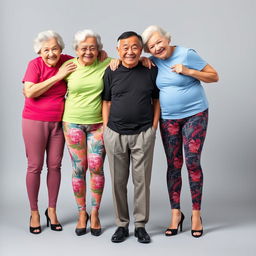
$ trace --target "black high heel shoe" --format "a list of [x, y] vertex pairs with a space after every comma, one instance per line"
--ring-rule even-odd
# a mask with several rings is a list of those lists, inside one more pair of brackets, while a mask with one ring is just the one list
[[[198, 238], [202, 236], [203, 234], [203, 228], [200, 230], [191, 230], [191, 235], [196, 238]], [[200, 216], [201, 223], [202, 225], [202, 219]], [[192, 223], [192, 215], [191, 217], [191, 225]], [[199, 233], [200, 234], [195, 234], [195, 233]]]
[[77, 236], [81, 236], [85, 234], [86, 234], [87, 225], [88, 219], [89, 221], [89, 216], [87, 212], [86, 213], [87, 218], [85, 224], [85, 228], [77, 228], [76, 227], [75, 232]]
[[[90, 226], [91, 235], [96, 236], [100, 236], [102, 232], [101, 228], [95, 229], [96, 228], [91, 228]], [[91, 214], [90, 216], [90, 223], [91, 221]]]
[[47, 225], [48, 228], [50, 223], [50, 226], [51, 230], [56, 231], [62, 231], [62, 225], [60, 223], [56, 224], [51, 224], [51, 221], [48, 215], [48, 207], [45, 212], [46, 219]]
[[[175, 229], [166, 229], [165, 234], [167, 236], [172, 236], [177, 235], [178, 231], [179, 227], [180, 228], [180, 232], [182, 231], [183, 227], [183, 222], [185, 218], [184, 214], [181, 212], [181, 219], [179, 223], [178, 224], [177, 228]], [[170, 232], [172, 233], [169, 233]]]
[[[30, 215], [30, 226], [29, 227], [30, 233], [35, 234], [40, 234], [41, 232], [41, 226], [36, 227], [32, 227], [31, 224], [32, 215], [31, 217]], [[39, 231], [36, 231], [37, 230]]]

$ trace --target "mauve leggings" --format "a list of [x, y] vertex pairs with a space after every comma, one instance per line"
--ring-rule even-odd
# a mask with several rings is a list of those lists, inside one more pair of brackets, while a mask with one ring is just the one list
[[61, 175], [60, 171], [62, 158], [63, 154], [64, 144], [64, 139], [61, 122], [49, 122], [25, 119], [23, 117], [22, 122], [22, 130], [25, 146], [28, 163], [26, 181], [27, 190], [30, 203], [31, 210], [38, 210], [38, 195], [40, 184], [40, 176], [44, 161], [44, 156], [46, 152], [46, 160], [48, 172], [47, 173], [47, 182], [49, 203], [47, 207], [56, 208], [56, 204], [59, 190]]

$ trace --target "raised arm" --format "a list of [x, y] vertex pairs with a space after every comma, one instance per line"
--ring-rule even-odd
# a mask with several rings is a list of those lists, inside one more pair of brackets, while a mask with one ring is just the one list
[[171, 67], [172, 71], [177, 73], [193, 77], [197, 79], [206, 83], [217, 82], [219, 79], [217, 71], [211, 66], [208, 64], [200, 71], [198, 70], [190, 69], [185, 66], [181, 64], [177, 64]]
[[108, 55], [106, 51], [105, 50], [101, 50], [100, 52], [99, 50], [98, 59], [101, 63], [102, 62], [107, 58], [108, 58]]
[[57, 74], [50, 78], [42, 82], [35, 84], [31, 82], [25, 82], [24, 85], [24, 91], [23, 89], [24, 95], [28, 98], [34, 98], [38, 97], [44, 93], [48, 90], [57, 82], [65, 78], [65, 77], [76, 69], [76, 64], [72, 63], [74, 62], [70, 62], [65, 64], [59, 69], [59, 70]]

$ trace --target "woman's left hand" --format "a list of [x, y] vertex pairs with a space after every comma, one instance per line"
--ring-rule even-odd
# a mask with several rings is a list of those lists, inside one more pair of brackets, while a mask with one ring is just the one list
[[98, 55], [98, 60], [101, 62], [105, 60], [107, 57], [108, 59], [108, 55], [106, 51], [102, 50], [101, 50]]
[[182, 64], [176, 64], [171, 67], [172, 71], [178, 73], [178, 74], [189, 75], [189, 69], [185, 66]]
[[176, 73], [185, 75], [190, 76], [199, 80], [206, 83], [217, 82], [219, 79], [218, 74], [215, 69], [208, 64], [201, 70], [198, 70], [190, 69], [185, 66], [181, 64], [176, 64], [171, 67], [171, 68], [173, 72], [177, 72]]
[[110, 69], [113, 71], [114, 71], [118, 68], [121, 63], [121, 60], [119, 59], [112, 59], [109, 64]]

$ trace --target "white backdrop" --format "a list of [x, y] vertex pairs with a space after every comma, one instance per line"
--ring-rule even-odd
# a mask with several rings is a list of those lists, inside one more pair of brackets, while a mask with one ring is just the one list
[[[53, 29], [61, 34], [66, 44], [65, 53], [74, 55], [71, 45], [74, 33], [81, 29], [90, 28], [99, 33], [102, 37], [104, 48], [110, 56], [116, 57], [116, 39], [123, 31], [132, 30], [140, 33], [148, 26], [154, 24], [161, 26], [172, 34], [172, 44], [193, 48], [219, 72], [220, 80], [217, 84], [204, 84], [210, 107], [209, 128], [202, 159], [205, 181], [203, 203], [204, 222], [208, 229], [217, 232], [218, 228], [233, 227], [240, 223], [249, 226], [256, 221], [253, 212], [256, 208], [255, 137], [256, 124], [255, 117], [255, 83], [256, 35], [255, 31], [256, 17], [256, 0], [206, 0], [152, 1], [148, 0], [112, 1], [63, 0], [59, 1], [46, 0], [42, 1], [34, 0], [0, 0], [0, 18], [1, 38], [0, 42], [1, 56], [0, 81], [1, 85], [1, 123], [0, 127], [1, 141], [1, 187], [1, 225], [0, 252], [3, 256], [14, 255], [14, 249], [27, 255], [33, 251], [27, 250], [34, 240], [26, 234], [25, 238], [15, 237], [16, 247], [8, 247], [13, 235], [19, 230], [21, 236], [27, 232], [29, 211], [25, 185], [26, 161], [21, 131], [21, 114], [24, 100], [21, 81], [29, 60], [37, 56], [33, 53], [32, 41], [38, 32], [49, 29]], [[151, 233], [160, 234], [169, 221], [169, 204], [166, 186], [166, 164], [160, 137], [158, 133], [155, 151], [151, 191]], [[63, 161], [62, 182], [59, 200], [59, 215], [70, 229], [70, 233], [64, 233], [64, 241], [74, 240], [72, 229], [75, 224], [76, 208], [71, 189], [71, 164], [67, 151]], [[106, 220], [105, 227], [109, 235], [102, 239], [111, 247], [109, 240], [114, 227], [110, 179], [107, 161], [105, 162], [106, 184], [101, 213]], [[190, 193], [188, 186], [186, 169], [183, 169], [183, 201], [182, 206], [189, 218], [191, 207]], [[42, 176], [42, 183], [39, 200], [42, 213], [47, 204], [44, 168]], [[233, 254], [248, 250], [252, 252], [254, 244], [243, 246], [237, 242]], [[62, 253], [66, 253], [70, 250], [64, 246]], [[44, 250], [40, 249], [37, 255], [43, 255]], [[132, 186], [130, 186], [130, 196], [132, 200]], [[240, 231], [234, 231], [234, 235], [238, 232], [243, 232], [243, 226]], [[205, 248], [211, 244], [206, 241]], [[188, 230], [190, 226], [189, 220], [187, 224]], [[249, 237], [241, 235], [245, 240]], [[11, 236], [5, 236], [5, 232]]]

